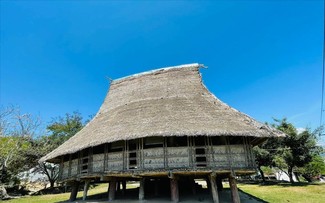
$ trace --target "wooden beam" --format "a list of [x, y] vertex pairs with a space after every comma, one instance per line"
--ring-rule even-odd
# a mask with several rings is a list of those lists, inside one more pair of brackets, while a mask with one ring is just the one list
[[235, 177], [231, 174], [229, 176], [229, 184], [230, 186], [232, 199], [233, 203], [240, 203], [240, 199], [238, 190], [236, 181]]
[[69, 201], [71, 201], [71, 202], [76, 200], [77, 195], [79, 187], [79, 183], [81, 182], [78, 181], [74, 181], [76, 182], [73, 182], [71, 186], [72, 188], [70, 195]]
[[113, 176], [109, 183], [109, 194], [108, 201], [113, 201], [115, 199], [116, 183], [116, 178], [114, 177], [113, 179]]
[[177, 203], [179, 202], [179, 195], [178, 180], [174, 178], [172, 179], [170, 179], [171, 196], [171, 198], [172, 202]]
[[87, 195], [90, 184], [90, 180], [86, 180], [84, 184], [83, 196], [83, 200], [86, 200], [87, 199]]
[[140, 201], [144, 200], [145, 194], [145, 187], [144, 189], [145, 185], [145, 178], [141, 178], [140, 180], [139, 193], [139, 200], [142, 200]]
[[209, 179], [211, 191], [213, 199], [213, 202], [215, 203], [219, 203], [219, 199], [217, 187], [216, 182], [216, 175], [215, 173], [211, 173], [209, 176]]

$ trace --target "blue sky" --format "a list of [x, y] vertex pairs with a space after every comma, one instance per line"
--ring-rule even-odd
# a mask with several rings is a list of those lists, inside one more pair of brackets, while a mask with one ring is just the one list
[[286, 117], [298, 127], [318, 128], [320, 117], [324, 9], [323, 1], [266, 1], [137, 1], [1, 1], [0, 80], [0, 100], [2, 107], [11, 104], [19, 106], [25, 112], [40, 115], [45, 124], [53, 118], [77, 110], [84, 116], [95, 114], [103, 101], [109, 85], [106, 77], [114, 79], [157, 68], [197, 62], [209, 67], [201, 70], [203, 80], [208, 89], [224, 102], [262, 122], [272, 121], [272, 117], [279, 118]]

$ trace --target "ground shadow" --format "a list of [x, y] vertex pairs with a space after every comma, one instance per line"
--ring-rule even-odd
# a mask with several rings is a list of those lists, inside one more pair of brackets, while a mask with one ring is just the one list
[[[120, 192], [116, 192], [115, 200], [112, 202], [121, 203], [135, 203], [140, 202], [151, 203], [167, 203], [171, 202], [169, 194], [161, 194], [155, 195], [151, 194], [147, 194], [144, 201], [138, 201], [138, 188], [133, 189], [127, 189], [124, 194]], [[190, 194], [180, 193], [180, 203], [184, 202], [185, 203], [213, 203], [212, 197], [208, 189], [202, 189], [195, 194]], [[88, 196], [86, 201], [82, 201], [82, 198], [77, 198], [75, 202], [108, 202], [108, 196], [107, 192], [101, 193]], [[249, 194], [241, 190], [239, 190], [241, 202], [244, 203], [268, 203], [263, 200]], [[230, 189], [227, 188], [220, 192], [219, 193], [219, 201], [225, 203], [232, 203]], [[69, 201], [61, 201], [61, 203], [67, 202]]]
[[284, 181], [267, 181], [263, 182], [259, 181], [254, 181], [248, 180], [250, 181], [238, 181], [238, 183], [252, 185], [266, 186], [271, 186], [275, 185], [285, 187], [293, 187], [300, 186], [298, 187], [304, 186], [315, 185], [319, 185], [316, 183], [300, 182], [296, 182], [292, 183]]
[[238, 188], [239, 191], [244, 194], [250, 197], [251, 198], [252, 198], [262, 203], [269, 203], [269, 202], [259, 198], [248, 193]]

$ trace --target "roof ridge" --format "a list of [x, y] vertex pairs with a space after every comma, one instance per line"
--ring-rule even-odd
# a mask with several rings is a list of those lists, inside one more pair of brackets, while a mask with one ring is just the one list
[[204, 65], [202, 64], [196, 63], [192, 63], [190, 64], [185, 64], [174, 66], [169, 66], [155, 69], [138, 73], [131, 75], [119, 78], [112, 81], [112, 84], [114, 84], [122, 82], [126, 80], [128, 80], [140, 77], [146, 75], [148, 75], [153, 74], [160, 71], [167, 71], [175, 69], [188, 68], [197, 68], [204, 67]]

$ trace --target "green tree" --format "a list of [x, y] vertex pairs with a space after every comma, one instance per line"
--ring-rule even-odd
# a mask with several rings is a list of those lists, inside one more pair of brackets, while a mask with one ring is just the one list
[[30, 168], [30, 160], [25, 157], [26, 153], [31, 149], [31, 142], [40, 124], [40, 119], [29, 114], [22, 114], [17, 107], [6, 107], [8, 108], [1, 107], [0, 110], [0, 188], [0, 198], [7, 198], [6, 190], [5, 188], [9, 185], [18, 183], [17, 174], [26, 170]]
[[74, 135], [84, 127], [85, 123], [82, 116], [79, 112], [76, 111], [71, 114], [67, 113], [64, 117], [59, 117], [55, 119], [47, 126], [47, 130], [50, 132], [49, 139], [49, 147], [52, 148], [50, 151], [56, 148]]
[[293, 169], [299, 167], [303, 167], [312, 161], [312, 157], [320, 153], [320, 148], [316, 145], [317, 141], [317, 135], [321, 129], [318, 129], [313, 132], [309, 129], [307, 129], [300, 133], [299, 134], [293, 124], [289, 123], [286, 119], [276, 120], [276, 124], [273, 126], [282, 131], [287, 135], [280, 144], [277, 151], [277, 160], [275, 160], [275, 164], [280, 167], [283, 167], [283, 162], [280, 162], [282, 158], [287, 166], [290, 182], [293, 182]]
[[312, 157], [312, 161], [307, 164], [303, 167], [298, 169], [299, 171], [302, 175], [308, 182], [312, 182], [314, 178], [321, 175], [321, 174], [325, 174], [325, 160], [319, 155], [315, 155]]
[[274, 156], [269, 150], [265, 149], [265, 146], [255, 146], [253, 149], [253, 151], [255, 155], [256, 165], [258, 170], [259, 170], [261, 177], [263, 181], [264, 182], [265, 182], [265, 178], [264, 173], [262, 169], [263, 166], [270, 166], [272, 165], [273, 157]]
[[253, 150], [253, 152], [255, 156], [256, 165], [261, 175], [263, 182], [265, 182], [265, 178], [263, 169], [263, 165], [265, 167], [271, 167], [275, 166], [274, 164], [274, 160], [279, 146], [281, 145], [282, 139], [280, 138], [269, 138], [268, 140], [259, 145], [254, 147]]
[[[60, 117], [55, 119], [47, 126], [47, 130], [51, 133], [47, 136], [42, 136], [35, 142], [37, 146], [36, 145], [37, 150], [43, 154], [36, 159], [38, 160], [43, 156], [50, 152], [62, 144], [82, 129], [87, 121], [83, 123], [83, 118], [80, 113], [76, 112], [71, 113], [73, 114], [66, 113], [65, 117]], [[56, 180], [58, 179], [59, 169], [58, 165], [53, 164], [44, 162], [46, 163], [39, 163], [37, 167], [36, 166], [36, 171], [40, 172], [47, 176], [50, 183], [50, 187], [53, 187]]]
[[[313, 157], [318, 156], [321, 150], [316, 144], [317, 142], [317, 137], [322, 129], [319, 128], [312, 132], [309, 128], [300, 133], [299, 134], [297, 130], [294, 125], [290, 123], [285, 119], [279, 120], [275, 118], [275, 124], [272, 124], [272, 126], [285, 133], [287, 136], [283, 138], [270, 138], [265, 142], [258, 146], [254, 147], [254, 151], [256, 159], [257, 167], [261, 174], [263, 181], [265, 181], [263, 170], [261, 168], [262, 166], [271, 167], [276, 167], [287, 174], [289, 176], [290, 182], [293, 182], [293, 174], [295, 169], [298, 173], [298, 168], [302, 168], [306, 166], [313, 161]], [[313, 164], [308, 167], [313, 167], [316, 165]]]

